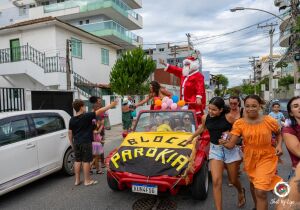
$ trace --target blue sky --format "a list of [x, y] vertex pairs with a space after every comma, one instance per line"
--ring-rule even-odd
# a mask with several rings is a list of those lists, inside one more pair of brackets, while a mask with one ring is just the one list
[[[252, 68], [249, 63], [249, 56], [263, 56], [268, 54], [270, 49], [270, 43], [267, 29], [258, 29], [256, 24], [271, 19], [261, 25], [279, 22], [279, 20], [268, 14], [257, 11], [246, 10], [233, 13], [228, 10], [238, 6], [263, 9], [278, 15], [279, 13], [278, 8], [274, 6], [274, 0], [219, 0], [215, 1], [209, 0], [174, 0], [170, 1], [154, 0], [143, 0], [143, 8], [136, 11], [143, 16], [144, 26], [142, 30], [135, 31], [135, 33], [143, 37], [144, 41], [144, 48], [148, 48], [155, 47], [154, 43], [166, 43], [187, 44], [185, 34], [188, 33], [192, 34], [191, 39], [195, 47], [201, 51], [203, 58], [203, 71], [209, 71], [213, 74], [221, 73], [228, 77], [229, 81], [229, 86], [235, 86], [241, 84], [243, 79], [247, 79], [251, 73], [253, 74]], [[283, 50], [278, 44], [279, 31], [277, 26], [274, 37], [274, 54], [282, 54]], [[253, 26], [239, 32], [224, 36], [220, 36], [211, 38], [207, 37], [221, 34], [237, 30], [252, 25]]]

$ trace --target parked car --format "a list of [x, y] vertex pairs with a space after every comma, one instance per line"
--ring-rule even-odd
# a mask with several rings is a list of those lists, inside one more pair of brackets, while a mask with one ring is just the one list
[[6, 193], [47, 175], [57, 171], [62, 170], [68, 175], [74, 175], [73, 171], [74, 153], [68, 141], [68, 131], [67, 127], [70, 117], [66, 112], [58, 110], [41, 110], [37, 111], [24, 111], [0, 113], [0, 195]]
[[282, 112], [285, 118], [288, 118], [287, 104], [289, 100], [290, 99], [274, 99], [266, 103], [265, 110], [265, 114], [269, 114], [272, 110], [272, 104], [276, 102], [280, 104], [280, 112]]
[[190, 137], [198, 126], [196, 118], [195, 112], [191, 110], [178, 110], [174, 111], [168, 110], [152, 110], [148, 111], [141, 111], [138, 116], [136, 124], [132, 132], [127, 135], [119, 147], [110, 152], [106, 159], [107, 173], [107, 181], [110, 188], [116, 191], [128, 188], [132, 190], [132, 192], [156, 195], [163, 192], [168, 192], [174, 195], [178, 192], [181, 187], [188, 186], [194, 199], [203, 200], [207, 198], [209, 183], [208, 156], [210, 140], [208, 132], [206, 132], [200, 137], [194, 140], [193, 144], [186, 144], [187, 138]]

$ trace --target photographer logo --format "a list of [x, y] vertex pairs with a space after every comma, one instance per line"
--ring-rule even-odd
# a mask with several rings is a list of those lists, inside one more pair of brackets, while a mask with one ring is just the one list
[[288, 183], [284, 182], [278, 182], [275, 187], [274, 190], [274, 192], [278, 197], [283, 198], [287, 196], [290, 192], [290, 187]]

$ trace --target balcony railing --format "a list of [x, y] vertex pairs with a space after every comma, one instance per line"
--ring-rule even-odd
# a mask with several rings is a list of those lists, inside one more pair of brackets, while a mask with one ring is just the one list
[[35, 49], [27, 44], [19, 47], [0, 49], [0, 64], [5, 63], [16, 62], [28, 60], [34, 63], [44, 69], [45, 72], [64, 72], [66, 71], [65, 66], [63, 63], [65, 59], [61, 57], [57, 56], [50, 57], [46, 57], [45, 54]]
[[283, 19], [286, 17], [291, 15], [291, 9], [288, 10], [283, 13], [281, 14], [283, 15], [281, 15]]
[[94, 34], [98, 36], [103, 36], [112, 34], [111, 33], [111, 31], [113, 31], [115, 35], [119, 37], [121, 39], [129, 43], [135, 42], [139, 42], [141, 41], [139, 37], [140, 36], [138, 36], [114, 21], [102, 21], [104, 22], [100, 22], [82, 25], [77, 25], [77, 27]]
[[292, 27], [288, 27], [286, 30], [280, 33], [281, 38], [289, 35], [292, 33]]
[[84, 12], [91, 11], [103, 8], [112, 7], [110, 6], [114, 7], [125, 16], [129, 15], [133, 17], [138, 20], [139, 19], [139, 15], [135, 12], [126, 4], [123, 1], [119, 0], [70, 0], [72, 1], [68, 1], [46, 5], [44, 7], [44, 12], [47, 13], [74, 8], [78, 7], [80, 8], [80, 12]]
[[[80, 93], [87, 97], [94, 96], [100, 96], [102, 95], [101, 90], [101, 88], [93, 87], [93, 83], [86, 79], [80, 75], [74, 72], [73, 71], [74, 85], [76, 88], [76, 89], [80, 91]], [[89, 86], [91, 87], [88, 87]]]

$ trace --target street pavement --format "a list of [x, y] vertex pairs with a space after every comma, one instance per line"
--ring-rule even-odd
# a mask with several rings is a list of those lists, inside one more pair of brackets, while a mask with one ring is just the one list
[[[91, 210], [95, 209], [106, 210], [131, 210], [134, 202], [148, 196], [141, 194], [137, 194], [130, 192], [130, 190], [119, 192], [113, 192], [108, 186], [106, 180], [106, 175], [93, 175], [94, 179], [100, 182], [96, 185], [87, 187], [83, 185], [74, 187], [74, 177], [70, 177], [66, 176], [61, 173], [55, 173], [0, 197], [0, 209], [21, 210], [41, 210], [45, 209], [58, 210], [77, 210], [86, 209]], [[215, 209], [212, 192], [212, 184], [210, 183], [209, 195], [205, 201], [197, 201], [193, 200], [186, 190], [181, 191], [177, 196], [167, 196], [168, 199], [177, 205], [177, 210], [198, 210], [200, 209], [211, 210]], [[228, 186], [227, 175], [224, 171], [223, 178], [223, 203], [224, 209], [232, 210], [237, 209], [236, 205], [237, 201], [237, 195], [235, 189]], [[121, 140], [122, 127], [120, 126], [113, 126], [111, 130], [106, 130], [106, 140], [105, 149], [107, 153], [120, 144]], [[290, 167], [290, 160], [287, 152], [284, 148], [283, 164], [279, 165], [278, 172], [285, 180], [288, 175]], [[249, 210], [253, 208], [253, 204], [250, 193], [247, 178], [243, 172], [240, 178], [243, 186], [246, 188], [246, 193], [247, 201], [246, 205], [243, 209]], [[271, 192], [269, 198], [270, 202], [269, 209], [275, 209], [274, 203], [272, 204], [271, 199], [277, 199]]]

